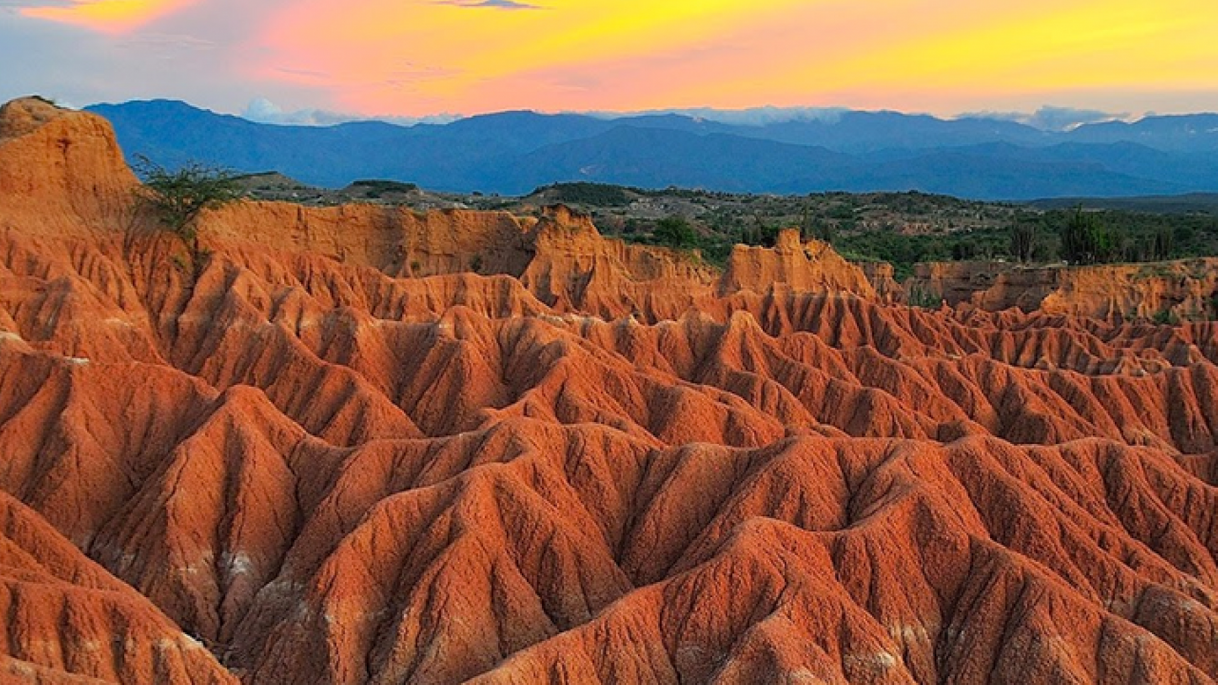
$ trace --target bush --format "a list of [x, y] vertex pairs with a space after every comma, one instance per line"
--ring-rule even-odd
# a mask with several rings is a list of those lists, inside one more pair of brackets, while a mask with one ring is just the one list
[[781, 229], [779, 225], [767, 223], [761, 219], [760, 215], [754, 215], [754, 220], [750, 226], [746, 226], [742, 229], [741, 242], [746, 245], [773, 248], [776, 244], [778, 235]]
[[1084, 265], [1115, 262], [1123, 260], [1136, 260], [1140, 258], [1136, 247], [1127, 231], [1121, 228], [1108, 228], [1097, 213], [1084, 212], [1080, 206], [1073, 213], [1063, 226], [1061, 236], [1061, 249], [1062, 257], [1071, 263]]
[[1179, 324], [1179, 318], [1174, 312], [1169, 309], [1166, 309], [1155, 312], [1151, 321], [1157, 325], [1171, 325], [1173, 326]]
[[685, 218], [678, 216], [669, 216], [659, 221], [653, 232], [654, 239], [659, 244], [673, 248], [686, 249], [694, 247], [697, 243], [698, 234]]
[[627, 206], [632, 200], [625, 187], [589, 182], [570, 182], [550, 185], [536, 188], [532, 194], [537, 195], [553, 190], [554, 199], [559, 202], [569, 204], [580, 204], [607, 207]]
[[1095, 215], [1086, 213], [1080, 207], [1075, 210], [1073, 214], [1063, 227], [1061, 235], [1061, 248], [1063, 258], [1073, 264], [1092, 264], [1098, 261], [1098, 255], [1100, 248], [1102, 229]]
[[823, 220], [817, 220], [812, 217], [808, 208], [805, 206], [800, 225], [801, 238], [805, 240], [812, 238], [833, 245], [836, 235], [834, 222]]
[[417, 184], [387, 180], [361, 179], [353, 182], [350, 187], [353, 192], [362, 192], [367, 198], [378, 199], [387, 194], [406, 194], [418, 190]]
[[1169, 227], [1160, 227], [1155, 232], [1153, 240], [1152, 254], [1155, 260], [1161, 261], [1169, 259], [1173, 249], [1174, 233]]
[[154, 213], [163, 228], [176, 236], [190, 252], [192, 277], [197, 277], [202, 267], [205, 255], [199, 240], [197, 221], [204, 210], [215, 209], [235, 201], [241, 197], [241, 187], [235, 175], [229, 170], [191, 162], [174, 171], [170, 171], [142, 156], [137, 160], [136, 171], [144, 183], [137, 193], [136, 202]]

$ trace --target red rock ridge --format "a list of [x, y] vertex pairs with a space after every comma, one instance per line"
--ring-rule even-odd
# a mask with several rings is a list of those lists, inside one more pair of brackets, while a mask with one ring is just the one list
[[26, 232], [60, 235], [86, 234], [92, 230], [113, 230], [124, 222], [137, 181], [126, 165], [108, 122], [94, 114], [63, 110], [37, 97], [11, 101], [0, 108], [0, 228], [19, 226]]
[[0, 642], [0, 678], [7, 682], [72, 683], [129, 682], [169, 682], [217, 685], [237, 682], [208, 652], [204, 645], [185, 635], [150, 602], [91, 561], [40, 517], [4, 493], [0, 493], [0, 610], [5, 618], [2, 626], [5, 639]]
[[951, 307], [962, 303], [992, 311], [1015, 307], [1028, 311], [1041, 310], [1046, 312], [1111, 320], [1150, 319], [1159, 316], [1181, 320], [1218, 318], [1218, 259], [1203, 258], [1167, 262], [1076, 267], [1056, 266], [1023, 266], [1000, 262], [919, 263], [913, 277], [904, 285], [907, 292], [944, 299]]

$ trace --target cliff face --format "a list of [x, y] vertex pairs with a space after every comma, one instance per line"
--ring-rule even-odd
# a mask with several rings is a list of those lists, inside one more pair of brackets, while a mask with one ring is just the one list
[[1218, 319], [1218, 259], [1209, 258], [1147, 264], [1090, 267], [1071, 270], [1062, 280], [1061, 285], [1042, 300], [1041, 308], [1047, 312], [1110, 318], [1118, 317], [1147, 319], [1166, 316], [1180, 320], [1200, 318]]
[[985, 262], [949, 262], [923, 263], [915, 265], [914, 274], [903, 286], [907, 299], [944, 300], [950, 307], [965, 303], [990, 311], [999, 311], [1013, 307], [1029, 312], [1037, 310], [1046, 296], [1058, 288], [1067, 272], [1063, 267], [1025, 268], [1006, 262], [989, 261]]
[[849, 292], [865, 297], [875, 297], [875, 291], [863, 272], [837, 255], [828, 244], [814, 240], [802, 244], [799, 231], [794, 228], [780, 231], [773, 249], [737, 245], [733, 250], [723, 277], [720, 290], [724, 294], [744, 290], [762, 290], [772, 284], [782, 284], [799, 291], [827, 292]]
[[868, 282], [874, 290], [878, 299], [883, 302], [888, 303], [901, 302], [905, 300], [905, 293], [901, 285], [895, 278], [893, 265], [886, 262], [862, 262], [857, 265], [862, 271]]
[[844, 293], [870, 298], [876, 294], [864, 273], [817, 240], [801, 245], [798, 230], [783, 231], [775, 249], [736, 246], [722, 275], [692, 255], [659, 248], [630, 244], [602, 237], [589, 219], [562, 206], [547, 208], [540, 220], [517, 218], [505, 213], [436, 210], [422, 215], [403, 208], [359, 205], [320, 209], [283, 204], [246, 202], [206, 216], [201, 230], [211, 245], [240, 251], [254, 244], [277, 252], [327, 257], [342, 264], [369, 267], [394, 277], [422, 277], [468, 273], [511, 276], [548, 307], [560, 312], [585, 312], [610, 318], [633, 314], [648, 320], [673, 319], [694, 308], [722, 309], [719, 298], [741, 293], [765, 294], [774, 290]]
[[417, 277], [465, 272], [522, 274], [535, 252], [528, 240], [529, 223], [507, 214], [453, 210], [417, 213], [405, 208], [373, 205], [349, 205], [331, 208], [316, 208], [273, 202], [242, 202], [204, 216], [201, 232], [212, 244], [240, 247], [253, 245], [280, 252], [321, 256], [346, 265], [370, 267], [392, 276]]
[[1001, 262], [970, 262], [918, 264], [913, 277], [904, 286], [906, 292], [942, 299], [952, 306], [964, 303], [994, 312], [1015, 306], [1025, 311], [1041, 310], [1053, 314], [1067, 314], [1108, 320], [1165, 317], [1178, 319], [1215, 318], [1218, 314], [1218, 259], [1194, 259], [1147, 264], [1076, 267], [1057, 266], [1027, 267]]
[[112, 130], [103, 118], [87, 113], [65, 111], [37, 98], [28, 98], [9, 102], [0, 108], [0, 218], [0, 228], [20, 224], [25, 231], [58, 235], [83, 234], [96, 230], [111, 230], [122, 222], [137, 182], [124, 162]]
[[[558, 209], [534, 223], [498, 214], [405, 214], [373, 207], [315, 210], [247, 203], [206, 219], [212, 255], [195, 283], [173, 264], [173, 243], [151, 237], [124, 244], [114, 223], [50, 236], [44, 226], [77, 218], [7, 214], [0, 249], [0, 582], [9, 595], [0, 667], [27, 680], [106, 682], [389, 683], [569, 683], [936, 682], [1214, 683], [1218, 673], [1218, 327], [1119, 325], [1068, 316], [883, 307], [829, 251], [785, 236], [777, 251], [741, 250], [722, 279], [681, 255], [603, 240], [588, 221]], [[43, 164], [5, 156], [0, 165]], [[461, 272], [477, 254], [481, 273]]]

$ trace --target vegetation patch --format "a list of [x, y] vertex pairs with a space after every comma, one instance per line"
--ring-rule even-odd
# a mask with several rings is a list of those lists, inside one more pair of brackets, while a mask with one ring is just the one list
[[387, 195], [404, 195], [418, 190], [417, 184], [386, 180], [357, 180], [350, 185], [351, 190], [368, 198], [379, 199]]
[[1218, 215], [1209, 212], [1155, 213], [1155, 204], [1086, 209], [1077, 204], [1049, 203], [1039, 205], [975, 201], [920, 192], [854, 193], [830, 192], [801, 195], [746, 194], [676, 188], [650, 189], [590, 182], [564, 182], [538, 187], [528, 196], [519, 198], [419, 191], [414, 184], [386, 181], [363, 180], [318, 202], [327, 204], [354, 199], [382, 198], [418, 211], [448, 208], [506, 211], [521, 215], [538, 214], [547, 205], [565, 203], [591, 215], [600, 233], [630, 242], [700, 250], [707, 263], [724, 265], [734, 245], [772, 246], [780, 229], [799, 228], [803, 237], [831, 243], [838, 252], [854, 262], [881, 261], [892, 263], [897, 280], [909, 278], [916, 263], [934, 261], [1008, 261], [1028, 264], [1140, 262], [1218, 255]]
[[198, 228], [198, 219], [205, 210], [213, 210], [238, 200], [242, 195], [241, 185], [237, 177], [227, 169], [191, 162], [171, 171], [144, 157], [138, 157], [135, 171], [144, 183], [137, 191], [134, 201], [138, 209], [146, 209], [154, 214], [162, 228], [177, 237], [189, 252], [191, 279], [197, 279], [209, 253], [201, 246]]

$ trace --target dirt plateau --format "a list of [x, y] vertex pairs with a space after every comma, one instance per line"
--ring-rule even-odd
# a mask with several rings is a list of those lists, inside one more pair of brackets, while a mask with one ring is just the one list
[[1043, 310], [921, 309], [883, 303], [863, 274], [824, 246], [785, 232], [776, 249], [737, 248], [723, 273], [682, 255], [603, 239], [589, 221], [558, 207], [539, 219], [456, 211], [423, 215], [374, 205], [321, 209], [246, 202], [206, 216], [201, 229], [211, 254], [194, 280], [176, 244], [129, 207], [136, 184], [104, 120], [21, 99], [0, 112], [0, 681], [47, 683], [1215, 683], [1218, 673], [1218, 337], [1214, 323], [1117, 323]]

